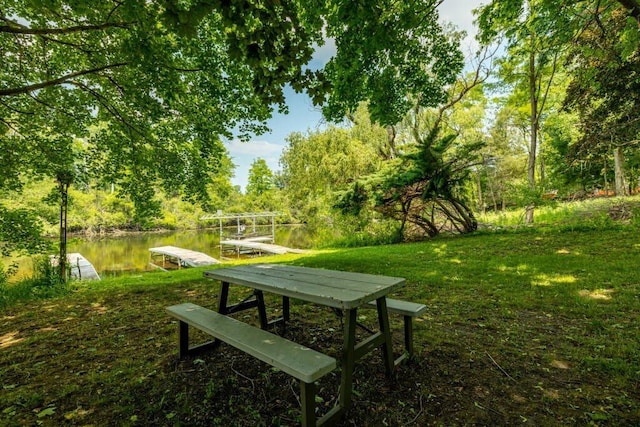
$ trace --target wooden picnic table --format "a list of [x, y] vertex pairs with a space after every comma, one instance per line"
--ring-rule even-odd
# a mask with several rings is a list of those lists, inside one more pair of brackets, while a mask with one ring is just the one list
[[[261, 327], [266, 330], [272, 323], [289, 321], [289, 297], [342, 310], [344, 316], [343, 347], [341, 358], [341, 376], [340, 397], [337, 405], [321, 420], [321, 424], [326, 420], [341, 416], [351, 405], [353, 374], [355, 362], [376, 349], [381, 349], [386, 371], [390, 375], [394, 368], [394, 361], [386, 295], [406, 283], [403, 278], [348, 272], [294, 266], [267, 264], [250, 265], [212, 270], [204, 272], [204, 277], [220, 280], [222, 284], [219, 300], [218, 311], [223, 314], [227, 314], [251, 308], [258, 308]], [[358, 343], [356, 339], [357, 310], [372, 301], [376, 301], [379, 329], [369, 337]], [[269, 323], [266, 315], [263, 292], [281, 295], [283, 299], [283, 317]], [[227, 304], [230, 283], [253, 288], [255, 298], [231, 306]]]

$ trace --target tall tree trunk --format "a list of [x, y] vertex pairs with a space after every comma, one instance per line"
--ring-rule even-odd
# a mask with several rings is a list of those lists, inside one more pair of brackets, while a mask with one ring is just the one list
[[608, 174], [608, 160], [606, 156], [604, 156], [603, 159], [603, 163], [604, 163], [603, 167], [604, 183], [604, 187], [605, 195], [607, 194], [609, 189]]
[[60, 195], [60, 224], [59, 247], [59, 273], [60, 277], [63, 281], [67, 281], [67, 222], [68, 196], [69, 182], [59, 180], [58, 184]]
[[[530, 107], [531, 111], [530, 118], [530, 143], [528, 157], [528, 165], [527, 169], [528, 183], [529, 188], [533, 194], [536, 186], [535, 179], [536, 154], [537, 148], [537, 139], [539, 123], [538, 118], [538, 110], [537, 87], [535, 54], [532, 48], [529, 57], [529, 85]], [[531, 201], [526, 207], [525, 224], [531, 224], [534, 220], [534, 205]]]
[[485, 213], [486, 209], [485, 208], [484, 197], [482, 187], [482, 182], [481, 177], [479, 172], [477, 173], [476, 174], [476, 178], [478, 190], [478, 210], [483, 213]]
[[615, 191], [617, 196], [625, 196], [629, 195], [626, 183], [625, 175], [624, 160], [624, 155], [621, 147], [614, 147], [614, 162], [615, 184]]
[[538, 156], [539, 170], [540, 171], [539, 180], [543, 190], [547, 189], [546, 188], [546, 166], [544, 158], [544, 141], [541, 134], [539, 135], [537, 145], [540, 156]]

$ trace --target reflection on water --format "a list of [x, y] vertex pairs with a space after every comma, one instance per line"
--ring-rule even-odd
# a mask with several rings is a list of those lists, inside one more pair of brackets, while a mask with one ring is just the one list
[[[120, 235], [110, 235], [97, 238], [70, 238], [68, 242], [68, 253], [78, 252], [91, 262], [102, 277], [107, 277], [127, 273], [149, 271], [154, 269], [150, 264], [150, 257], [149, 248], [161, 246], [173, 246], [205, 253], [220, 260], [220, 249], [219, 244], [220, 238], [219, 229], [209, 229], [162, 232], [127, 233]], [[309, 248], [311, 244], [310, 238], [303, 227], [295, 226], [278, 226], [276, 230], [275, 244], [295, 248]], [[31, 273], [33, 267], [30, 259], [20, 259], [19, 264], [19, 272], [13, 279], [28, 277]], [[270, 229], [264, 234], [270, 234]]]

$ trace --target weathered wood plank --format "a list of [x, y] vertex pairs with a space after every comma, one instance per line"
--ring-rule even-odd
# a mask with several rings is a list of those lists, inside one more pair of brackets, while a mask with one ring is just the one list
[[357, 273], [348, 271], [332, 270], [327, 270], [320, 268], [315, 268], [301, 267], [293, 265], [269, 264], [256, 264], [255, 267], [261, 269], [275, 271], [281, 271], [286, 274], [297, 273], [307, 275], [318, 276], [320, 282], [326, 283], [328, 278], [347, 280], [351, 282], [361, 282], [366, 284], [381, 285], [385, 286], [397, 284], [400, 280], [403, 284], [406, 280], [400, 277], [386, 276], [382, 276], [377, 274]]
[[225, 269], [205, 271], [204, 276], [209, 278], [279, 294], [284, 296], [342, 309], [360, 305], [365, 302], [362, 293], [345, 289], [333, 289], [323, 286], [311, 283], [306, 283], [298, 281], [294, 279], [273, 277], [263, 275], [252, 272], [240, 271], [229, 271]]
[[[406, 301], [398, 300], [394, 299], [386, 298], [387, 308], [389, 312], [405, 316], [413, 317], [417, 317], [423, 314], [427, 310], [427, 306], [423, 304]], [[368, 305], [375, 307], [377, 302], [371, 301]]]

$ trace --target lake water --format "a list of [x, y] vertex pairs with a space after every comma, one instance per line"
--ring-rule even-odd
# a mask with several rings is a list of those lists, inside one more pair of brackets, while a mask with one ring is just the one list
[[[217, 259], [221, 259], [220, 250], [220, 230], [216, 228], [209, 229], [156, 232], [126, 233], [118, 235], [105, 235], [97, 237], [69, 237], [67, 253], [78, 252], [94, 265], [101, 277], [105, 277], [154, 270], [150, 263], [150, 255], [149, 248], [163, 246], [173, 246], [205, 253]], [[286, 247], [302, 249], [309, 248], [311, 244], [310, 237], [303, 226], [277, 226], [275, 232], [275, 243]], [[19, 272], [11, 279], [16, 280], [30, 275], [32, 270], [32, 263], [30, 259], [19, 259]], [[271, 230], [269, 226], [262, 234], [271, 235]], [[230, 234], [233, 230], [224, 230]]]

